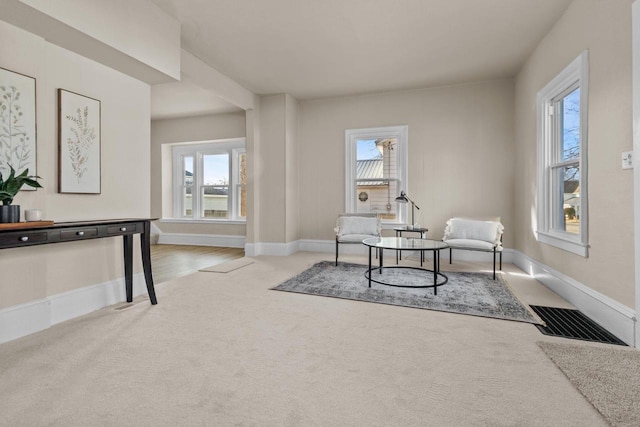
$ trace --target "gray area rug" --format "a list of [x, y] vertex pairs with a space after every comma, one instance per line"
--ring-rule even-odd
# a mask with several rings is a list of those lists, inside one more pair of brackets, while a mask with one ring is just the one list
[[566, 376], [569, 380], [604, 417], [612, 426], [640, 426], [640, 360], [640, 351], [633, 349], [626, 349], [612, 346], [598, 347], [585, 345], [538, 342], [538, 346], [542, 349]]
[[[448, 283], [438, 288], [438, 294], [434, 295], [433, 288], [401, 288], [373, 283], [370, 289], [367, 280], [364, 275], [368, 266], [348, 263], [340, 263], [336, 267], [333, 262], [324, 261], [314, 265], [298, 275], [271, 289], [277, 290], [370, 302], [441, 311], [539, 324], [544, 323], [515, 297], [502, 277], [498, 276], [497, 280], [493, 280], [491, 273], [472, 273], [446, 272], [449, 279]], [[384, 280], [390, 283], [403, 283], [413, 284], [423, 282], [432, 283], [434, 275], [418, 270], [396, 269], [391, 268], [383, 271]]]

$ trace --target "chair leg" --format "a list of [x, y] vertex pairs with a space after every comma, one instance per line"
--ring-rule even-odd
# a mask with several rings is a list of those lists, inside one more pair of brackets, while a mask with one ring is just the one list
[[493, 253], [493, 278], [495, 281], [496, 277], [496, 251], [494, 248]]
[[338, 263], [338, 249], [339, 243], [337, 239], [336, 240], [336, 257], [335, 264], [337, 267]]
[[450, 248], [450, 257], [449, 255], [450, 264], [452, 264], [452, 248]]
[[502, 272], [502, 252], [500, 252], [499, 257], [499, 263], [500, 261], [499, 267], [500, 265], [500, 269]]

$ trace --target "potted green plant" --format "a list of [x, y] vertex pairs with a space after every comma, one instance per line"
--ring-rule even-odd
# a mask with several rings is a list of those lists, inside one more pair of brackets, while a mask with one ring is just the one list
[[0, 201], [3, 205], [0, 205], [0, 223], [14, 223], [20, 221], [20, 205], [12, 205], [13, 199], [18, 192], [24, 185], [36, 188], [43, 188], [35, 179], [42, 179], [37, 176], [29, 176], [28, 168], [16, 176], [13, 166], [9, 165], [10, 175], [4, 180], [0, 171]]

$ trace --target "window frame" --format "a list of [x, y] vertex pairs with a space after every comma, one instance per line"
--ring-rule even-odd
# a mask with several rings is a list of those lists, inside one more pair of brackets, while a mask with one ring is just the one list
[[[246, 153], [246, 138], [233, 138], [231, 139], [174, 144], [172, 148], [172, 159], [173, 175], [172, 182], [173, 204], [173, 211], [171, 220], [190, 222], [200, 222], [209, 223], [213, 222], [228, 223], [246, 223], [246, 217], [240, 216], [240, 207], [239, 202], [241, 187], [247, 185], [238, 183], [240, 174], [238, 161], [241, 153]], [[202, 212], [203, 202], [201, 195], [205, 187], [228, 187], [227, 194], [227, 218], [210, 218], [204, 217]], [[228, 155], [229, 167], [228, 185], [205, 185], [203, 181], [204, 155]], [[185, 174], [184, 157], [193, 157], [193, 167], [192, 202], [191, 215], [184, 215], [183, 178]]]
[[[587, 160], [588, 146], [588, 66], [589, 68], [588, 51], [585, 50], [543, 88], [537, 93], [537, 170], [538, 176], [536, 237], [538, 241], [588, 258], [588, 164]], [[563, 99], [577, 88], [580, 88], [580, 153], [577, 159], [563, 161], [559, 154], [561, 138], [559, 121], [558, 100]], [[560, 198], [564, 193], [560, 188], [560, 181], [554, 186], [554, 176], [558, 171], [567, 166], [578, 166], [580, 177], [580, 230], [577, 234], [558, 229], [560, 220], [558, 215], [564, 215], [563, 207], [558, 207]]]
[[[408, 125], [402, 125], [398, 126], [391, 126], [371, 128], [351, 129], [345, 130], [345, 213], [353, 213], [357, 212], [357, 206], [358, 196], [355, 184], [357, 177], [357, 141], [365, 139], [388, 139], [395, 138], [397, 142], [396, 152], [397, 156], [398, 193], [394, 198], [398, 196], [400, 191], [407, 191], [408, 185]], [[389, 228], [403, 224], [407, 224], [408, 210], [406, 204], [399, 204], [398, 209], [398, 214], [395, 221], [389, 220], [382, 220], [383, 227]]]

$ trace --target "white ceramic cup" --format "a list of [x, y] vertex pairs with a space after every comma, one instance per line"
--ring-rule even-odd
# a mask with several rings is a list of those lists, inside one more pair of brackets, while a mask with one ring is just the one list
[[30, 210], [25, 210], [25, 219], [27, 222], [40, 221], [42, 218], [42, 211], [38, 209], [28, 209]]

